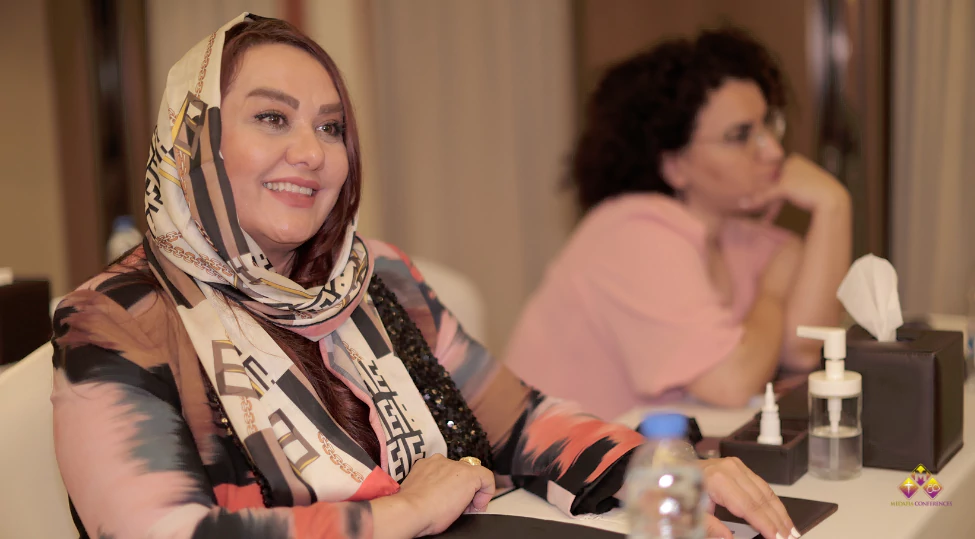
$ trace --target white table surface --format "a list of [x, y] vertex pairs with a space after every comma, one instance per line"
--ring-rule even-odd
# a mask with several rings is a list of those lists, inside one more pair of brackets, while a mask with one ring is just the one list
[[[772, 485], [773, 490], [780, 496], [832, 502], [838, 504], [838, 510], [802, 537], [811, 539], [872, 538], [885, 539], [942, 538], [949, 539], [975, 537], [975, 378], [966, 384], [964, 411], [964, 446], [936, 477], [944, 488], [936, 501], [951, 501], [951, 507], [892, 506], [891, 502], [906, 500], [898, 488], [909, 472], [864, 468], [861, 476], [853, 480], [839, 482], [822, 480], [807, 474], [791, 486]], [[597, 527], [625, 534], [628, 530], [621, 511], [617, 510], [601, 516], [568, 517], [546, 501], [520, 489], [490, 502], [487, 510], [488, 514], [505, 514], [568, 522]], [[663, 407], [650, 407], [631, 410], [617, 421], [634, 427], [646, 413], [665, 409], [679, 412], [696, 419], [703, 435], [711, 437], [722, 437], [730, 434], [758, 412], [759, 406], [728, 410], [695, 403], [682, 403]], [[951, 317], [950, 321], [932, 325], [954, 330], [959, 317]], [[910, 501], [917, 501], [924, 493], [919, 493]]]

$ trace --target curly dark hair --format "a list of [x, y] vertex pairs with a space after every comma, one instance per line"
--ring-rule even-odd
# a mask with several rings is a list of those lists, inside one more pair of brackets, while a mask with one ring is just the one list
[[661, 160], [664, 153], [682, 149], [687, 145], [694, 130], [698, 113], [706, 102], [709, 92], [719, 87], [728, 79], [750, 80], [757, 83], [770, 107], [781, 108], [785, 106], [785, 90], [780, 68], [768, 50], [742, 30], [733, 28], [703, 31], [696, 39], [674, 39], [663, 42], [610, 68], [587, 103], [583, 129], [573, 156], [571, 181], [576, 188], [581, 210], [587, 211], [609, 197], [631, 192], [655, 192], [674, 196], [674, 191], [664, 180], [661, 173]]

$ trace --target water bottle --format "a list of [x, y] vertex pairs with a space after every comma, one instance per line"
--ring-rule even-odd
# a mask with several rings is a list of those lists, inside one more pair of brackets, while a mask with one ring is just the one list
[[113, 222], [113, 228], [107, 244], [107, 263], [112, 263], [129, 250], [143, 242], [143, 236], [136, 227], [132, 217], [127, 215], [123, 215], [115, 218]]
[[705, 516], [708, 500], [703, 487], [703, 479], [696, 452], [687, 440], [687, 418], [679, 414], [668, 413], [648, 415], [642, 422], [639, 430], [649, 440], [635, 451], [627, 469], [624, 490], [625, 508], [630, 525], [630, 537], [636, 539], [703, 539], [705, 535]]

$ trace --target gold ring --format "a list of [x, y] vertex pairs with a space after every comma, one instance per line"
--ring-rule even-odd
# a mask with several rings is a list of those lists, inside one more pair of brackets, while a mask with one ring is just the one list
[[470, 465], [475, 466], [481, 466], [481, 462], [478, 458], [470, 456], [466, 456], [459, 459], [459, 462], [463, 462]]

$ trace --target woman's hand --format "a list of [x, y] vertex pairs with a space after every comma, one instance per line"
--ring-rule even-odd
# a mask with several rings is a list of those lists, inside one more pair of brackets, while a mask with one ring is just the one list
[[377, 537], [415, 537], [440, 533], [450, 526], [462, 513], [484, 511], [495, 490], [494, 474], [486, 468], [452, 460], [437, 454], [416, 462], [404, 481], [399, 493], [372, 501], [374, 527]]
[[814, 214], [823, 211], [831, 211], [850, 207], [850, 195], [844, 186], [825, 170], [801, 155], [793, 154], [784, 161], [780, 182], [765, 190], [741, 201], [742, 210], [757, 211], [776, 207], [785, 201]]
[[[717, 459], [709, 459], [702, 461], [705, 488], [712, 501], [724, 507], [733, 514], [743, 519], [762, 534], [765, 539], [785, 539], [790, 537], [795, 538], [799, 536], [782, 503], [766, 482], [753, 473], [736, 457]], [[730, 530], [713, 515], [708, 515], [706, 536], [733, 539]]]

